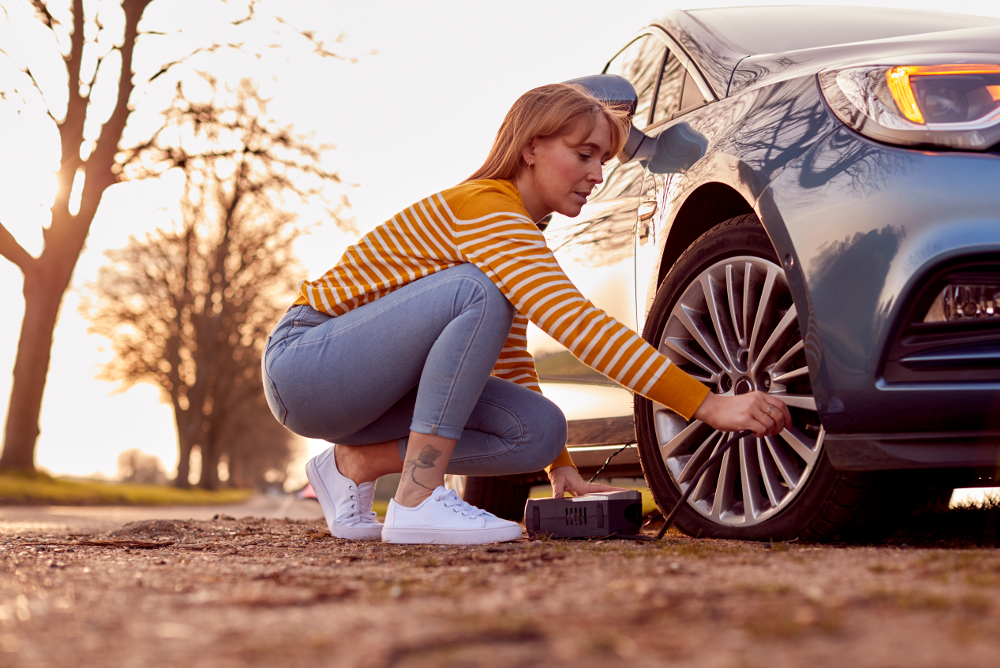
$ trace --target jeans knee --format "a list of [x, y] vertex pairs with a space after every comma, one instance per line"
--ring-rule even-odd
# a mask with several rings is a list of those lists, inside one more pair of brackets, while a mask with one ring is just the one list
[[488, 308], [498, 317], [512, 321], [515, 313], [515, 308], [495, 283], [476, 266], [468, 262], [448, 270], [472, 282], [474, 286], [469, 295], [471, 301], [477, 301], [481, 298]]
[[565, 416], [559, 407], [549, 399], [539, 396], [540, 401], [535, 412], [536, 423], [531, 430], [537, 435], [530, 449], [534, 460], [534, 470], [539, 470], [553, 463], [562, 451], [566, 444], [567, 434], [567, 422]]

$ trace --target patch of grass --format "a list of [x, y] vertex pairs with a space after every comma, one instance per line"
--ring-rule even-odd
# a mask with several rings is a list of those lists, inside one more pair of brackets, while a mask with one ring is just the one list
[[972, 593], [962, 596], [959, 602], [961, 608], [968, 612], [978, 614], [988, 613], [992, 607], [992, 601], [988, 596], [978, 593]]
[[250, 497], [253, 490], [231, 489], [212, 491], [200, 489], [182, 489], [166, 486], [94, 481], [62, 480], [43, 473], [28, 474], [16, 473], [0, 473], [0, 505], [207, 505], [239, 503]]
[[742, 628], [752, 636], [763, 638], [772, 638], [795, 639], [811, 633], [835, 634], [841, 630], [842, 622], [838, 611], [812, 606], [792, 606], [780, 604], [771, 606], [743, 622]]
[[983, 574], [974, 573], [965, 576], [964, 580], [966, 584], [976, 587], [993, 587], [1000, 584], [1000, 579], [996, 575], [988, 574]]
[[1000, 584], [1000, 556], [994, 551], [968, 549], [956, 551], [936, 551], [926, 555], [917, 561], [918, 575], [924, 578], [945, 582], [949, 582], [957, 579], [975, 587], [993, 587]]
[[993, 551], [977, 551], [949, 552], [933, 552], [923, 557], [917, 562], [931, 572], [935, 572], [943, 570], [952, 573], [963, 571], [994, 573], [1000, 573], [1000, 560]]
[[941, 611], [949, 609], [953, 604], [950, 600], [942, 596], [920, 592], [880, 589], [876, 589], [869, 592], [869, 596], [875, 601], [889, 604], [900, 609], [909, 610], [934, 610]]
[[981, 501], [973, 501], [956, 506], [943, 513], [923, 513], [915, 516], [906, 522], [903, 527], [889, 538], [888, 544], [897, 545], [947, 547], [1000, 547], [1000, 492], [988, 493]]
[[711, 542], [711, 539], [700, 539], [682, 543], [665, 543], [662, 549], [664, 553], [674, 556], [688, 556], [699, 558], [721, 555], [743, 554], [748, 551], [741, 547], [728, 544]]
[[795, 591], [790, 584], [780, 583], [742, 583], [733, 586], [734, 591], [742, 592], [753, 595], [757, 595], [767, 597], [784, 597], [791, 596]]

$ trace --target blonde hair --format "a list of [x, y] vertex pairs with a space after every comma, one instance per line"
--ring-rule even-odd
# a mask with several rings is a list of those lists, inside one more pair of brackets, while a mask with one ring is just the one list
[[628, 110], [606, 104], [578, 84], [556, 83], [535, 88], [522, 95], [512, 106], [503, 121], [485, 162], [467, 181], [482, 179], [501, 179], [512, 180], [525, 166], [521, 153], [532, 139], [564, 135], [574, 131], [582, 123], [588, 135], [602, 116], [608, 121], [611, 135], [610, 157], [621, 151], [628, 137], [630, 121]]

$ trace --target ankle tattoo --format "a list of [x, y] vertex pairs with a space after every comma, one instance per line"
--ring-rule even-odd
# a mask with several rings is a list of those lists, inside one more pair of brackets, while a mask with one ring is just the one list
[[404, 463], [403, 475], [404, 479], [408, 476], [410, 480], [419, 486], [425, 489], [433, 490], [436, 486], [429, 487], [417, 480], [416, 476], [417, 470], [426, 470], [435, 468], [435, 463], [443, 453], [430, 445], [426, 445], [415, 460], [410, 460]]

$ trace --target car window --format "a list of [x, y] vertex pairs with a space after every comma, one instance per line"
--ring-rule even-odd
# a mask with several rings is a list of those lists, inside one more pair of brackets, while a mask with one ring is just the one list
[[608, 65], [606, 73], [619, 75], [627, 79], [634, 86], [638, 99], [637, 108], [632, 121], [639, 130], [648, 126], [656, 81], [666, 48], [662, 43], [648, 35], [644, 35], [635, 40], [619, 53]]
[[660, 121], [668, 119], [678, 108], [678, 104], [681, 97], [682, 85], [684, 81], [685, 70], [676, 57], [669, 53], [664, 63], [657, 91], [652, 123], [654, 124]]
[[691, 75], [690, 72], [685, 71], [683, 86], [679, 108], [679, 112], [683, 112], [688, 109], [702, 105], [707, 101]]

